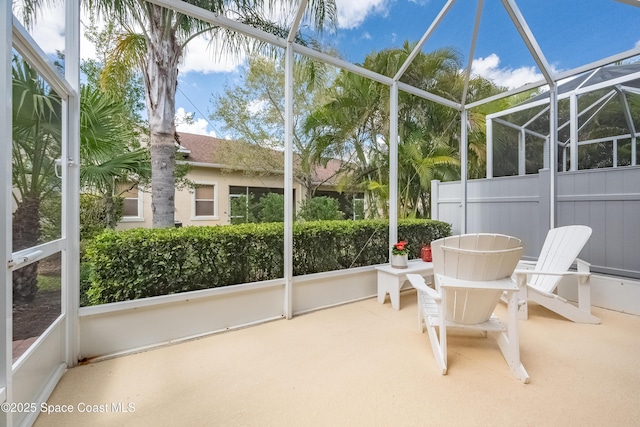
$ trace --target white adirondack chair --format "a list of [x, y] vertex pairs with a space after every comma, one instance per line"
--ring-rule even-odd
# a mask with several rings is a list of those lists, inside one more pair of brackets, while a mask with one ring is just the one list
[[[590, 237], [592, 232], [591, 227], [580, 225], [574, 225], [556, 228], [549, 231], [538, 259], [533, 269], [516, 269], [515, 274], [520, 291], [521, 305], [519, 311], [519, 318], [528, 319], [528, 301], [534, 301], [566, 318], [575, 322], [596, 324], [600, 323], [600, 319], [591, 314], [590, 291], [589, 281], [590, 275], [590, 265], [577, 257]], [[576, 276], [578, 284], [578, 303], [577, 307], [554, 293], [559, 282], [565, 276]], [[568, 271], [574, 261], [577, 265], [577, 271]]]
[[[517, 321], [517, 287], [511, 276], [521, 256], [522, 248], [520, 240], [510, 236], [495, 234], [469, 234], [460, 236], [452, 236], [432, 242], [435, 290], [426, 285], [423, 276], [408, 274], [407, 278], [418, 293], [419, 324], [422, 331], [423, 321], [428, 332], [435, 359], [444, 376], [447, 372], [447, 328], [453, 327], [479, 331], [486, 335], [489, 331], [496, 338], [500, 349], [512, 373], [525, 384], [529, 381], [529, 376], [520, 361]], [[504, 292], [508, 297], [508, 322], [506, 325], [492, 313]]]

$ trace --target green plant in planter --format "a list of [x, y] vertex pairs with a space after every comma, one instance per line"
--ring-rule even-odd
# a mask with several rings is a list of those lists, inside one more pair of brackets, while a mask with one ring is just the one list
[[406, 241], [401, 241], [393, 245], [392, 251], [392, 255], [408, 255], [409, 251]]

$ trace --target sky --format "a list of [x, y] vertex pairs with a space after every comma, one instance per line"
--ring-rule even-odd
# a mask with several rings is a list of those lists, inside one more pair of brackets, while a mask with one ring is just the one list
[[[555, 71], [565, 71], [640, 46], [640, 8], [613, 0], [519, 0], [517, 5], [551, 68]], [[338, 18], [335, 30], [324, 32], [321, 42], [334, 48], [342, 58], [355, 63], [362, 63], [367, 55], [374, 51], [401, 46], [404, 41], [418, 42], [445, 4], [446, 0], [336, 0]], [[245, 58], [229, 58], [218, 55], [207, 48], [207, 41], [202, 37], [191, 42], [180, 66], [178, 91], [176, 95], [177, 122], [179, 131], [226, 137], [221, 124], [209, 118], [212, 94], [221, 92], [224, 86], [238, 83]], [[499, 85], [513, 88], [542, 79], [542, 75], [499, 0], [484, 0], [478, 35], [472, 62], [472, 73], [492, 79]], [[460, 52], [466, 67], [470, 56], [472, 36], [478, 1], [458, 0], [453, 5], [438, 27], [434, 29], [422, 50], [428, 52], [441, 47], [452, 47]], [[46, 53], [50, 53], [63, 47], [64, 19], [59, 11], [46, 11], [31, 32]], [[83, 39], [81, 46], [81, 56], [85, 58], [95, 57], [95, 52], [90, 43]], [[188, 124], [179, 118], [186, 113], [194, 113], [194, 123]]]

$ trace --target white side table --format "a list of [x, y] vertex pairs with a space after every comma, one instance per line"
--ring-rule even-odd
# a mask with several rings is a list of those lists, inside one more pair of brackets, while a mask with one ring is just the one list
[[378, 290], [377, 295], [379, 303], [383, 304], [387, 293], [389, 294], [392, 308], [396, 310], [400, 309], [400, 290], [405, 282], [407, 274], [419, 274], [425, 276], [433, 276], [433, 264], [430, 262], [426, 262], [419, 260], [413, 260], [408, 263], [408, 267], [405, 269], [394, 268], [389, 265], [374, 267], [377, 271], [377, 282]]

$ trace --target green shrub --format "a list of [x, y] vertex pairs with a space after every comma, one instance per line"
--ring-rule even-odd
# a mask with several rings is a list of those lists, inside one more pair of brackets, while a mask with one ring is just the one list
[[91, 286], [90, 274], [91, 272], [91, 264], [86, 262], [81, 262], [80, 265], [80, 306], [82, 307], [86, 306], [91, 305], [87, 294]]
[[343, 219], [344, 215], [340, 210], [338, 201], [332, 197], [322, 196], [306, 199], [302, 202], [300, 211], [298, 215], [301, 218], [307, 221], [328, 220], [338, 220]]
[[[90, 304], [99, 304], [279, 278], [283, 277], [283, 240], [284, 230], [282, 222], [210, 227], [188, 227], [168, 229], [136, 229], [117, 232], [107, 231], [97, 236], [87, 247], [85, 259], [91, 263], [90, 286], [87, 295]], [[357, 221], [318, 221], [293, 224], [293, 248], [294, 276], [384, 263], [388, 261], [388, 222], [380, 220]], [[419, 258], [421, 243], [450, 235], [450, 225], [441, 222], [428, 220], [401, 220], [398, 228], [401, 239], [408, 240], [412, 258]]]
[[62, 199], [61, 194], [57, 191], [53, 191], [46, 197], [42, 198], [39, 213], [40, 218], [41, 242], [48, 242], [60, 238], [62, 234], [61, 230], [62, 222], [61, 218], [62, 208]]
[[260, 222], [284, 222], [284, 195], [273, 193], [269, 193], [260, 198], [258, 205], [258, 217]]
[[80, 194], [80, 234], [81, 240], [91, 239], [107, 228], [114, 229], [117, 223], [122, 217], [124, 206], [124, 199], [121, 197], [111, 197], [107, 198], [100, 195], [88, 194]]
[[257, 222], [253, 212], [255, 203], [253, 194], [249, 194], [250, 196], [242, 195], [230, 198], [230, 222], [232, 225]]

